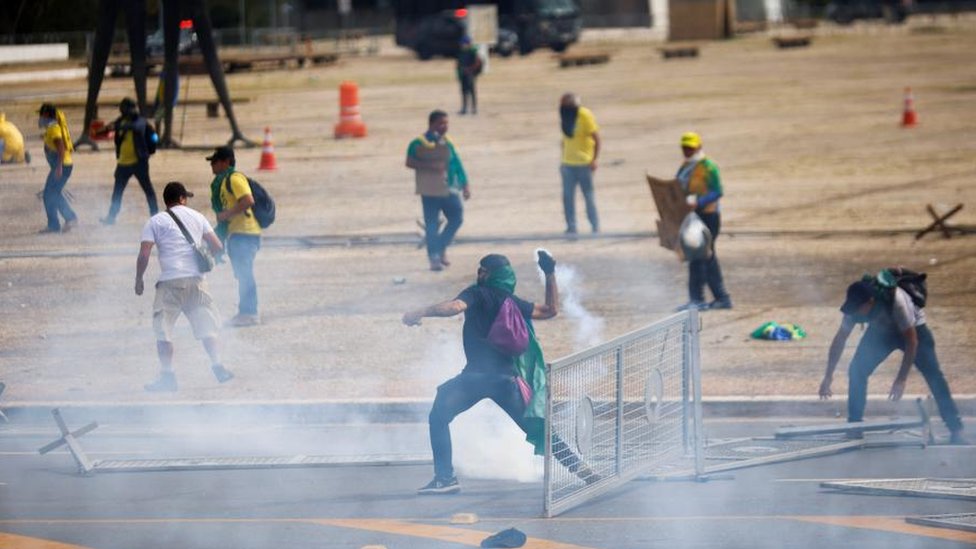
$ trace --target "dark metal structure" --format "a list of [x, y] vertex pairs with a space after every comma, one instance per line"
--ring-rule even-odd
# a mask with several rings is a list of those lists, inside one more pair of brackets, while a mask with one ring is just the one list
[[[93, 51], [89, 66], [88, 87], [83, 130], [74, 147], [86, 144], [97, 150], [97, 146], [91, 139], [88, 130], [97, 113], [97, 101], [115, 32], [115, 22], [120, 10], [124, 11], [131, 58], [131, 70], [140, 112], [147, 112], [146, 81], [147, 77], [146, 54], [146, 9], [144, 0], [101, 0], [99, 4]], [[164, 46], [164, 105], [173, 105], [178, 75], [178, 47], [181, 15], [185, 13], [192, 19], [205, 64], [218, 97], [231, 126], [232, 134], [228, 144], [240, 143], [246, 146], [255, 146], [253, 142], [245, 138], [237, 124], [222, 67], [217, 54], [212, 27], [205, 0], [162, 0]], [[160, 138], [160, 147], [180, 147], [172, 135], [172, 109], [167, 109], [163, 129]]]

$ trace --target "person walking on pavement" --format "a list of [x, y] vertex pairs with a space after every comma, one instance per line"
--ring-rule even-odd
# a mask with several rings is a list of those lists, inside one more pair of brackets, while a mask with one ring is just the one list
[[561, 97], [559, 110], [562, 134], [561, 147], [562, 154], [560, 170], [562, 182], [562, 193], [567, 235], [577, 235], [577, 228], [575, 208], [575, 195], [577, 185], [582, 192], [586, 206], [586, 213], [593, 233], [599, 232], [600, 225], [595, 200], [593, 176], [597, 168], [597, 160], [600, 150], [599, 127], [592, 112], [581, 104], [580, 97], [572, 93], [566, 93]]
[[229, 321], [229, 325], [237, 327], [259, 325], [257, 284], [254, 273], [254, 262], [261, 245], [261, 228], [251, 209], [255, 202], [247, 176], [235, 169], [236, 163], [235, 154], [232, 148], [224, 146], [215, 149], [214, 153], [206, 158], [210, 163], [214, 178], [211, 184], [211, 201], [218, 223], [216, 231], [221, 240], [225, 240], [227, 253], [230, 259], [235, 277], [238, 281], [239, 299], [238, 313]]
[[472, 43], [471, 39], [467, 34], [461, 38], [456, 70], [461, 89], [462, 101], [462, 107], [458, 114], [463, 115], [469, 113], [469, 97], [470, 99], [470, 114], [477, 115], [477, 104], [476, 81], [483, 68], [483, 63], [478, 51], [478, 47]]
[[[545, 302], [541, 304], [526, 301], [515, 295], [516, 277], [508, 259], [504, 255], [492, 254], [482, 257], [477, 270], [476, 283], [464, 290], [454, 299], [404, 313], [402, 321], [407, 326], [419, 326], [424, 317], [450, 317], [464, 313], [463, 344], [467, 363], [461, 373], [439, 386], [429, 417], [429, 429], [434, 465], [434, 479], [417, 491], [420, 495], [453, 494], [461, 490], [453, 469], [450, 424], [454, 418], [485, 398], [490, 399], [503, 409], [527, 435], [526, 439], [534, 445], [537, 455], [545, 452], [545, 364], [541, 348], [536, 340], [531, 320], [551, 319], [557, 315], [559, 306], [558, 289], [554, 273], [556, 262], [546, 251], [538, 251], [538, 264], [545, 275]], [[516, 358], [501, 351], [490, 343], [488, 334], [503, 305], [510, 298], [526, 322], [529, 338], [527, 350]], [[552, 447], [554, 456], [588, 485], [601, 479], [559, 437], [553, 436]], [[523, 395], [520, 381], [524, 383], [532, 395]]]
[[[201, 341], [211, 361], [212, 372], [219, 383], [227, 382], [235, 376], [221, 364], [219, 356], [218, 333], [219, 313], [208, 292], [205, 277], [198, 265], [194, 245], [206, 245], [214, 254], [223, 248], [205, 216], [187, 206], [187, 198], [194, 196], [180, 182], [171, 182], [164, 188], [163, 197], [167, 210], [151, 217], [143, 228], [141, 246], [136, 265], [135, 294], [141, 296], [144, 291], [144, 277], [154, 245], [158, 247], [158, 258], [161, 270], [156, 289], [153, 307], [153, 326], [157, 341], [157, 351], [160, 364], [159, 378], [144, 387], [149, 392], [177, 391], [177, 382], [172, 365], [173, 353], [172, 330], [181, 313], [187, 316], [196, 338]], [[191, 245], [186, 235], [194, 241]]]
[[940, 415], [950, 432], [949, 444], [967, 444], [962, 434], [963, 424], [936, 355], [934, 337], [927, 325], [925, 313], [901, 287], [886, 288], [864, 279], [850, 285], [847, 289], [846, 298], [840, 309], [843, 317], [830, 345], [824, 377], [819, 388], [819, 398], [828, 400], [832, 395], [831, 386], [834, 372], [842, 354], [849, 335], [857, 324], [867, 324], [867, 328], [859, 342], [849, 366], [848, 406], [848, 422], [854, 423], [863, 421], [869, 378], [878, 366], [896, 349], [903, 351], [900, 365], [888, 395], [891, 401], [901, 400], [913, 364], [920, 371], [936, 402]]
[[[450, 265], [446, 255], [446, 250], [463, 222], [463, 204], [461, 198], [469, 200], [471, 193], [466, 173], [454, 144], [447, 136], [448, 128], [448, 116], [444, 111], [436, 110], [429, 114], [427, 131], [410, 142], [407, 149], [406, 166], [415, 171], [415, 191], [421, 198], [424, 220], [426, 247], [431, 271], [440, 271]], [[442, 212], [448, 222], [440, 231], [440, 216]]]
[[119, 105], [120, 117], [100, 131], [106, 133], [114, 128], [114, 139], [117, 164], [114, 174], [114, 184], [109, 212], [106, 217], [100, 219], [101, 223], [108, 225], [114, 224], [121, 208], [122, 196], [130, 178], [135, 176], [146, 196], [150, 217], [159, 212], [156, 196], [150, 179], [149, 168], [149, 158], [155, 151], [159, 136], [146, 119], [139, 112], [135, 101], [129, 98], [123, 98]]
[[[40, 231], [41, 234], [67, 232], [77, 225], [77, 216], [70, 206], [64, 195], [64, 190], [73, 168], [72, 154], [73, 144], [65, 115], [51, 103], [43, 103], [39, 110], [39, 128], [43, 131], [44, 153], [50, 168], [42, 194], [48, 225]], [[65, 219], [62, 227], [59, 215]]]
[[[689, 259], [689, 302], [679, 307], [679, 311], [691, 308], [702, 309], [732, 309], [731, 297], [725, 288], [721, 269], [715, 250], [715, 244], [721, 228], [721, 218], [719, 202], [723, 195], [723, 191], [718, 165], [703, 153], [701, 136], [693, 132], [686, 132], [681, 137], [680, 144], [685, 160], [678, 170], [676, 177], [686, 196], [688, 206], [702, 221], [711, 233], [711, 248], [707, 258]], [[707, 304], [705, 300], [704, 287], [706, 283], [715, 299]]]

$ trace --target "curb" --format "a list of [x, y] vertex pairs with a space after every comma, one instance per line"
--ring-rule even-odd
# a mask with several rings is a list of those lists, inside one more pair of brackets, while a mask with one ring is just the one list
[[[11, 423], [46, 423], [52, 421], [51, 410], [59, 407], [66, 420], [74, 426], [93, 421], [105, 424], [265, 424], [376, 424], [425, 423], [433, 401], [425, 399], [404, 399], [399, 400], [325, 401], [253, 401], [249, 402], [213, 401], [202, 402], [186, 401], [150, 403], [48, 402], [13, 402], [1, 407]], [[842, 399], [829, 401], [807, 398], [773, 397], [715, 397], [702, 399], [703, 419], [730, 418], [800, 417], [833, 419], [846, 418], [846, 401]], [[890, 416], [917, 417], [916, 399], [920, 396], [906, 396], [902, 401], [892, 402], [879, 396], [868, 400], [867, 410], [869, 417]], [[976, 417], [976, 395], [960, 395], [954, 398], [962, 416]], [[929, 396], [926, 404], [934, 423], [939, 419], [934, 404]]]

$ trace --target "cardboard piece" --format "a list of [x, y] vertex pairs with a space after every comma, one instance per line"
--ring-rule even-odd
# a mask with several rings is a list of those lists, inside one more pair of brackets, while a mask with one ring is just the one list
[[659, 244], [664, 248], [675, 251], [678, 255], [679, 259], [683, 259], [683, 255], [679, 241], [679, 229], [684, 218], [690, 210], [686, 202], [684, 191], [680, 188], [680, 183], [675, 179], [665, 180], [659, 179], [647, 174], [646, 178], [656, 205], [660, 219], [656, 220], [656, 226], [659, 238]]

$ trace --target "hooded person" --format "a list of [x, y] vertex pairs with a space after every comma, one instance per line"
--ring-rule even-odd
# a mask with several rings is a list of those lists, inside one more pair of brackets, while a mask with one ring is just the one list
[[[476, 283], [465, 289], [453, 299], [404, 313], [402, 321], [407, 326], [420, 325], [423, 317], [450, 317], [463, 313], [465, 317], [462, 332], [464, 350], [467, 362], [461, 373], [439, 386], [429, 417], [429, 427], [434, 466], [434, 478], [417, 492], [422, 495], [449, 494], [460, 492], [460, 486], [453, 469], [450, 424], [454, 418], [483, 399], [490, 399], [503, 409], [523, 431], [538, 455], [545, 450], [545, 409], [546, 391], [545, 364], [541, 348], [535, 336], [532, 320], [550, 319], [557, 315], [559, 298], [555, 275], [555, 260], [547, 252], [539, 251], [537, 261], [546, 278], [545, 303], [527, 302], [515, 294], [516, 277], [508, 258], [499, 254], [489, 254], [479, 261]], [[522, 316], [528, 329], [528, 341], [524, 351], [515, 357], [492, 344], [489, 334], [501, 311], [505, 306], [514, 306]], [[587, 483], [592, 483], [599, 479], [559, 437], [553, 436], [552, 453], [561, 463]]]

